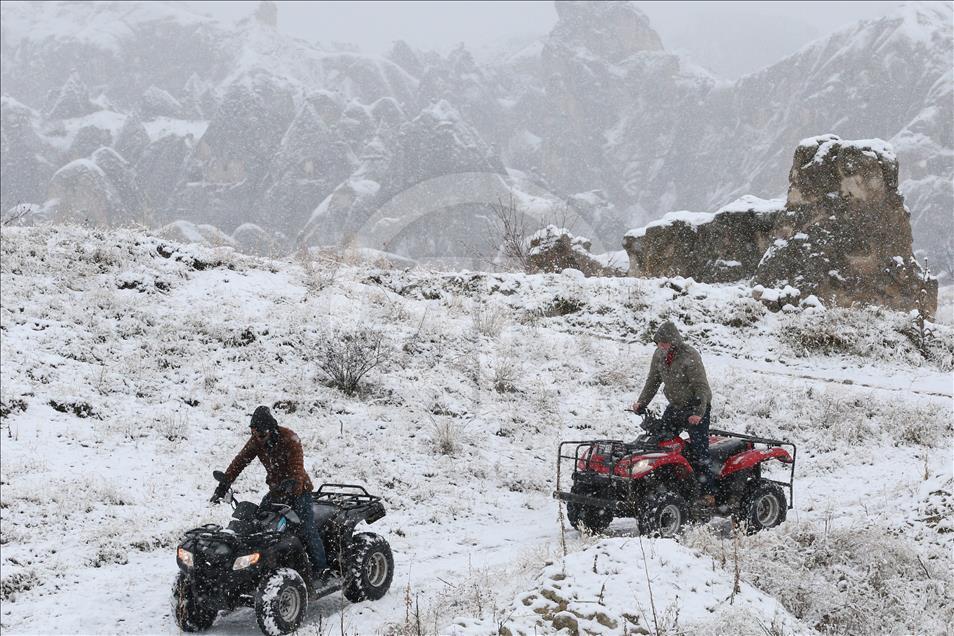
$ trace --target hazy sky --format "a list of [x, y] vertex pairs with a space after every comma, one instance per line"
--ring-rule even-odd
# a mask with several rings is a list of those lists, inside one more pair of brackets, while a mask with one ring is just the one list
[[[462, 42], [475, 51], [504, 40], [544, 35], [557, 20], [552, 2], [308, 2], [278, 1], [279, 29], [291, 35], [311, 41], [353, 43], [367, 53], [384, 53], [395, 39], [404, 39], [417, 48], [445, 51]], [[730, 76], [757, 69], [780, 59], [809, 41], [860, 19], [877, 17], [891, 10], [898, 2], [635, 2], [647, 14], [669, 49], [686, 51], [696, 62], [706, 63], [718, 72]], [[255, 10], [257, 2], [214, 2], [196, 1], [188, 3], [201, 12], [227, 19], [242, 17]]]

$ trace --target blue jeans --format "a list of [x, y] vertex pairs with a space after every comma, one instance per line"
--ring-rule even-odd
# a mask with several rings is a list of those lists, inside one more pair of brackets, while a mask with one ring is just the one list
[[[292, 508], [302, 522], [302, 533], [305, 539], [305, 547], [314, 570], [320, 570], [328, 567], [326, 555], [322, 539], [314, 520], [313, 497], [311, 492], [304, 492], [300, 495], [291, 499]], [[272, 502], [272, 494], [266, 494], [260, 506], [264, 507]]]
[[692, 426], [688, 424], [688, 417], [693, 414], [693, 408], [675, 408], [669, 404], [662, 415], [662, 419], [668, 424], [688, 430], [690, 439], [686, 451], [686, 457], [696, 474], [702, 494], [712, 495], [716, 494], [717, 478], [710, 465], [709, 444], [709, 434], [711, 405], [706, 411], [698, 425]]

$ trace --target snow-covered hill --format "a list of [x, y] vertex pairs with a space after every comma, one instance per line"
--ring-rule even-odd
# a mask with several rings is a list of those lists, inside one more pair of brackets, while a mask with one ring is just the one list
[[[0, 624], [9, 633], [174, 633], [168, 602], [177, 539], [187, 527], [228, 518], [226, 508], [209, 506], [213, 469], [222, 469], [242, 444], [252, 408], [264, 403], [301, 436], [312, 479], [360, 482], [384, 497], [389, 514], [375, 526], [392, 541], [397, 569], [391, 592], [379, 602], [348, 605], [337, 594], [315, 604], [305, 630], [340, 633], [427, 633], [547, 633], [573, 623], [597, 633], [667, 632], [740, 634], [783, 633], [940, 633], [950, 628], [952, 571], [951, 377], [954, 330], [938, 326], [928, 359], [907, 338], [908, 317], [881, 310], [817, 310], [769, 315], [739, 286], [699, 285], [661, 279], [615, 279], [387, 270], [309, 260], [271, 261], [121, 230], [50, 227], [2, 229], [0, 282], [2, 589]], [[636, 396], [648, 364], [652, 328], [667, 314], [702, 351], [714, 390], [717, 426], [790, 438], [799, 445], [795, 506], [783, 526], [733, 543], [720, 522], [694, 530], [677, 542], [636, 537], [633, 521], [615, 521], [604, 540], [565, 531], [569, 555], [563, 559], [557, 503], [552, 498], [554, 453], [561, 438], [635, 436], [635, 426], [620, 410]], [[351, 397], [327, 385], [317, 369], [323, 336], [361, 329], [381, 333], [391, 355]], [[211, 633], [256, 633], [254, 617], [245, 610], [219, 618]], [[252, 498], [262, 491], [263, 470], [255, 464], [236, 485]], [[742, 587], [731, 595], [737, 563]]]
[[[688, 60], [666, 51], [646, 16], [628, 2], [557, 2], [558, 22], [550, 34], [514, 54], [481, 64], [463, 47], [443, 56], [397, 42], [387, 56], [362, 55], [288, 37], [275, 29], [274, 7], [267, 3], [253, 16], [232, 24], [197, 15], [176, 3], [6, 3], [2, 7], [3, 212], [22, 202], [46, 207], [45, 213], [60, 219], [105, 219], [114, 224], [136, 222], [155, 227], [179, 220], [214, 225], [228, 234], [249, 222], [287, 251], [298, 238], [321, 245], [371, 233], [375, 249], [391, 249], [384, 240], [411, 256], [472, 256], [488, 205], [512, 190], [540, 197], [552, 209], [568, 199], [580, 217], [578, 231], [615, 250], [624, 232], [674, 210], [714, 210], [746, 193], [770, 199], [784, 193], [791, 149], [800, 139], [830, 132], [846, 138], [883, 138], [898, 149], [903, 193], [912, 212], [916, 248], [928, 251], [937, 269], [950, 269], [947, 223], [954, 200], [954, 115], [952, 111], [952, 11], [949, 2], [910, 3], [877, 20], [862, 22], [810, 44], [775, 65], [732, 82], [715, 78]], [[450, 177], [459, 197], [434, 202], [422, 220], [380, 238], [366, 225], [383, 206], [419, 208], [409, 189], [437, 190]], [[135, 195], [117, 204], [115, 171], [73, 165], [103, 146], [113, 147], [127, 164]]]

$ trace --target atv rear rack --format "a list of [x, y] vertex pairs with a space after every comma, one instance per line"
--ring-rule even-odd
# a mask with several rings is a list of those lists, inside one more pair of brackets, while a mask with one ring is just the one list
[[324, 483], [320, 486], [314, 495], [314, 502], [332, 504], [346, 510], [355, 508], [372, 503], [380, 501], [381, 497], [370, 494], [362, 485]]
[[710, 435], [740, 439], [746, 441], [768, 445], [768, 446], [791, 447], [791, 464], [789, 482], [765, 479], [770, 482], [789, 489], [789, 496], [788, 509], [794, 508], [794, 473], [796, 460], [797, 448], [795, 444], [791, 442], [738, 433], [710, 428], [709, 431]]

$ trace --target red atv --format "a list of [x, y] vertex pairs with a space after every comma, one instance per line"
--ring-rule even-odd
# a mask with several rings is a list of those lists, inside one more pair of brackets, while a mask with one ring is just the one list
[[[752, 532], [776, 526], [785, 520], [792, 499], [796, 449], [790, 442], [710, 429], [710, 459], [713, 471], [718, 477], [715, 508], [689, 506], [699, 497], [699, 487], [692, 468], [683, 453], [688, 442], [679, 436], [681, 429], [668, 426], [653, 413], [646, 411], [641, 426], [645, 432], [632, 443], [615, 440], [567, 441], [559, 445], [555, 497], [566, 502], [569, 522], [575, 529], [595, 533], [604, 531], [615, 517], [635, 517], [642, 533], [666, 537], [677, 535], [689, 521], [702, 521], [720, 512], [730, 512]], [[762, 465], [772, 459], [791, 465], [788, 483], [762, 477]], [[566, 462], [572, 462], [572, 485], [569, 492], [561, 491], [561, 473]], [[788, 490], [790, 499], [787, 503], [784, 490]], [[790, 454], [782, 446], [792, 447]]]

